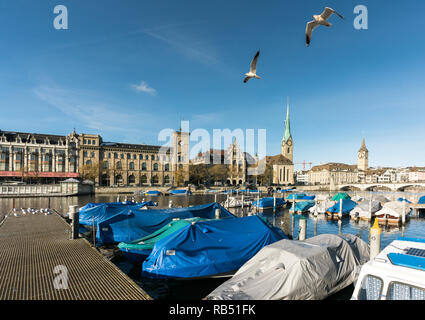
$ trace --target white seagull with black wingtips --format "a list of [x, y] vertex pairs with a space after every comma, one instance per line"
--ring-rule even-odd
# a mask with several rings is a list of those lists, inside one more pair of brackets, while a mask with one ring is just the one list
[[311, 37], [313, 30], [317, 27], [321, 25], [323, 25], [327, 27], [331, 27], [332, 25], [327, 20], [333, 13], [337, 14], [340, 18], [344, 19], [344, 17], [340, 14], [331, 8], [327, 7], [326, 7], [322, 13], [321, 15], [313, 15], [314, 20], [307, 23], [306, 30], [306, 42], [307, 46], [309, 46], [311, 41]]
[[245, 76], [247, 77], [245, 77], [243, 82], [246, 83], [249, 79], [253, 78], [260, 79], [262, 78], [256, 75], [256, 71], [257, 61], [260, 53], [260, 49], [256, 54], [251, 63], [250, 68], [250, 72], [246, 73]]

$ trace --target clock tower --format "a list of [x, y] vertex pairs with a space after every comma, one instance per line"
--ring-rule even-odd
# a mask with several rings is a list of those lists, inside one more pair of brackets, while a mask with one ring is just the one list
[[358, 170], [361, 171], [366, 171], [368, 168], [368, 150], [366, 147], [365, 143], [365, 139], [363, 137], [363, 142], [361, 147], [358, 152]]
[[289, 108], [289, 103], [287, 107], [287, 112], [285, 124], [285, 129], [284, 134], [281, 145], [281, 154], [285, 157], [291, 161], [293, 161], [293, 141], [290, 129]]

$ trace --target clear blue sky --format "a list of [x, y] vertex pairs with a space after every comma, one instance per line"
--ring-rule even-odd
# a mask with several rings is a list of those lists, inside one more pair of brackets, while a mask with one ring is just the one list
[[[424, 0], [323, 1], [315, 0], [284, 1], [218, 0], [148, 1], [134, 0], [48, 1], [13, 0], [0, 2], [0, 129], [57, 134], [68, 134], [75, 127], [77, 132], [100, 133], [106, 141], [156, 144], [159, 131], [164, 128], [179, 128], [179, 119], [190, 120], [191, 129], [203, 128], [212, 133], [212, 129], [267, 129], [267, 154], [279, 154], [284, 127], [286, 96], [290, 97], [292, 134], [295, 141], [294, 162], [311, 161], [315, 164], [330, 162], [355, 163], [362, 138], [366, 138], [371, 166], [393, 166], [424, 165], [425, 153], [424, 107], [425, 103], [425, 45], [422, 25], [425, 6]], [[320, 14], [325, 6], [330, 6], [345, 16], [344, 22], [334, 15], [330, 19], [333, 27], [315, 29], [310, 48], [305, 46], [305, 26], [314, 14]], [[359, 4], [367, 5], [369, 12], [369, 29], [360, 31], [353, 28], [354, 7]], [[54, 8], [58, 3], [68, 7], [69, 30], [53, 29]], [[258, 48], [261, 52], [257, 70], [262, 79], [243, 83], [243, 74], [248, 71], [251, 60]]]

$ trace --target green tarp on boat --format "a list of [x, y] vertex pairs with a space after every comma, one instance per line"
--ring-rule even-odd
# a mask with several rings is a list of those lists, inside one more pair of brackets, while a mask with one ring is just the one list
[[132, 241], [119, 243], [118, 247], [122, 252], [127, 259], [134, 262], [138, 262], [144, 260], [151, 252], [156, 243], [157, 242], [167, 236], [194, 222], [209, 220], [207, 219], [196, 217], [192, 218], [184, 219], [177, 219], [172, 221], [166, 225], [155, 232], [149, 235], [139, 239]]
[[332, 199], [334, 201], [339, 201], [341, 199], [351, 199], [351, 197], [346, 193], [339, 193], [335, 195]]

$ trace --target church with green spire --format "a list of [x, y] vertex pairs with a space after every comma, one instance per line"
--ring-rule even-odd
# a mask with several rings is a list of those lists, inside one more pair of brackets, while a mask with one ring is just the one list
[[292, 161], [293, 161], [293, 140], [290, 129], [289, 107], [289, 104], [288, 103], [287, 110], [285, 124], [285, 129], [281, 145], [281, 154], [285, 157]]
[[293, 150], [293, 140], [290, 128], [289, 103], [288, 104], [286, 114], [285, 126], [284, 133], [281, 145], [281, 153], [275, 156], [267, 157], [267, 163], [272, 167], [273, 175], [273, 185], [293, 185], [295, 180], [294, 177]]

